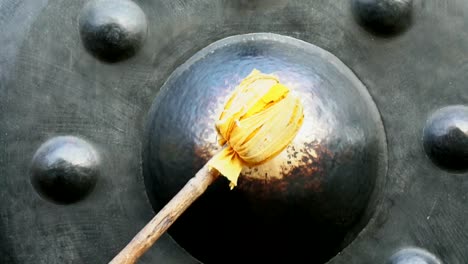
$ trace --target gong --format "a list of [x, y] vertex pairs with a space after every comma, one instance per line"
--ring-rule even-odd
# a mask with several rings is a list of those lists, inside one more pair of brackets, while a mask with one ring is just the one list
[[254, 68], [277, 75], [300, 94], [311, 121], [284, 154], [284, 162], [291, 161], [297, 170], [270, 170], [266, 167], [245, 171], [236, 189], [230, 191], [225, 180], [219, 181], [186, 212], [179, 220], [141, 259], [139, 263], [328, 263], [333, 264], [346, 263], [467, 263], [468, 246], [466, 198], [468, 165], [468, 2], [457, 0], [341, 0], [337, 1], [277, 0], [176, 0], [92, 0], [88, 1], [4, 0], [0, 5], [0, 257], [0, 263], [108, 263], [203, 164], [218, 149], [213, 122], [224, 97]]

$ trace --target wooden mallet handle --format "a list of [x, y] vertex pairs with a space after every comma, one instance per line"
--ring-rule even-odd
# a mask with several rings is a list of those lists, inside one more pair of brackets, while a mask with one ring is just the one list
[[142, 229], [120, 253], [111, 260], [110, 264], [132, 264], [136, 262], [155, 242], [175, 221], [194, 201], [204, 193], [209, 185], [216, 179], [219, 174], [215, 169], [211, 170], [206, 163], [203, 168], [199, 170], [193, 178], [189, 180], [187, 184], [183, 188], [167, 205], [163, 207], [155, 217]]

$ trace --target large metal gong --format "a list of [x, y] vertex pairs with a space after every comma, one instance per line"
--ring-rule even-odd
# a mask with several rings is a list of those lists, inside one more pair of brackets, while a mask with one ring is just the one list
[[[460, 0], [341, 0], [337, 1], [283, 0], [94, 0], [88, 1], [2, 0], [0, 8], [0, 263], [108, 263], [216, 150], [210, 128], [215, 111], [230, 89], [253, 68], [276, 73], [300, 93], [313, 120], [295, 144], [306, 146], [297, 162], [302, 170], [284, 171], [275, 178], [254, 177], [258, 171], [247, 171], [235, 191], [229, 191], [224, 181], [220, 181], [187, 212], [141, 259], [139, 263], [331, 263], [399, 263], [468, 263], [468, 215], [466, 195], [468, 182], [468, 2]], [[207, 220], [223, 220], [234, 228], [229, 230], [220, 222], [202, 226]], [[231, 253], [225, 246], [237, 246]]]

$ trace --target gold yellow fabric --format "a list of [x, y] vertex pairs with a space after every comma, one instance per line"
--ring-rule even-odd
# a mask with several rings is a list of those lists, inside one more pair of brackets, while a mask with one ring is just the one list
[[273, 75], [264, 74], [257, 70], [253, 70], [236, 88], [226, 104], [216, 124], [218, 135], [218, 143], [225, 148], [210, 160], [209, 166], [217, 170], [230, 181], [231, 190], [237, 185], [237, 180], [244, 166], [252, 166], [264, 163], [278, 154], [294, 139], [302, 124], [304, 116], [301, 102], [289, 93], [289, 89], [280, 83], [277, 77]]

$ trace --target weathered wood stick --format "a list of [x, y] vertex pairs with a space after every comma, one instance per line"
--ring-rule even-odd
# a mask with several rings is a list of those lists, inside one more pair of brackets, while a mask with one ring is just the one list
[[156, 241], [175, 221], [193, 202], [205, 192], [208, 186], [212, 184], [219, 174], [216, 170], [210, 168], [206, 163], [203, 168], [199, 170], [196, 174], [170, 202], [160, 210], [156, 216], [134, 237], [131, 241], [109, 264], [132, 264], [136, 262]]

